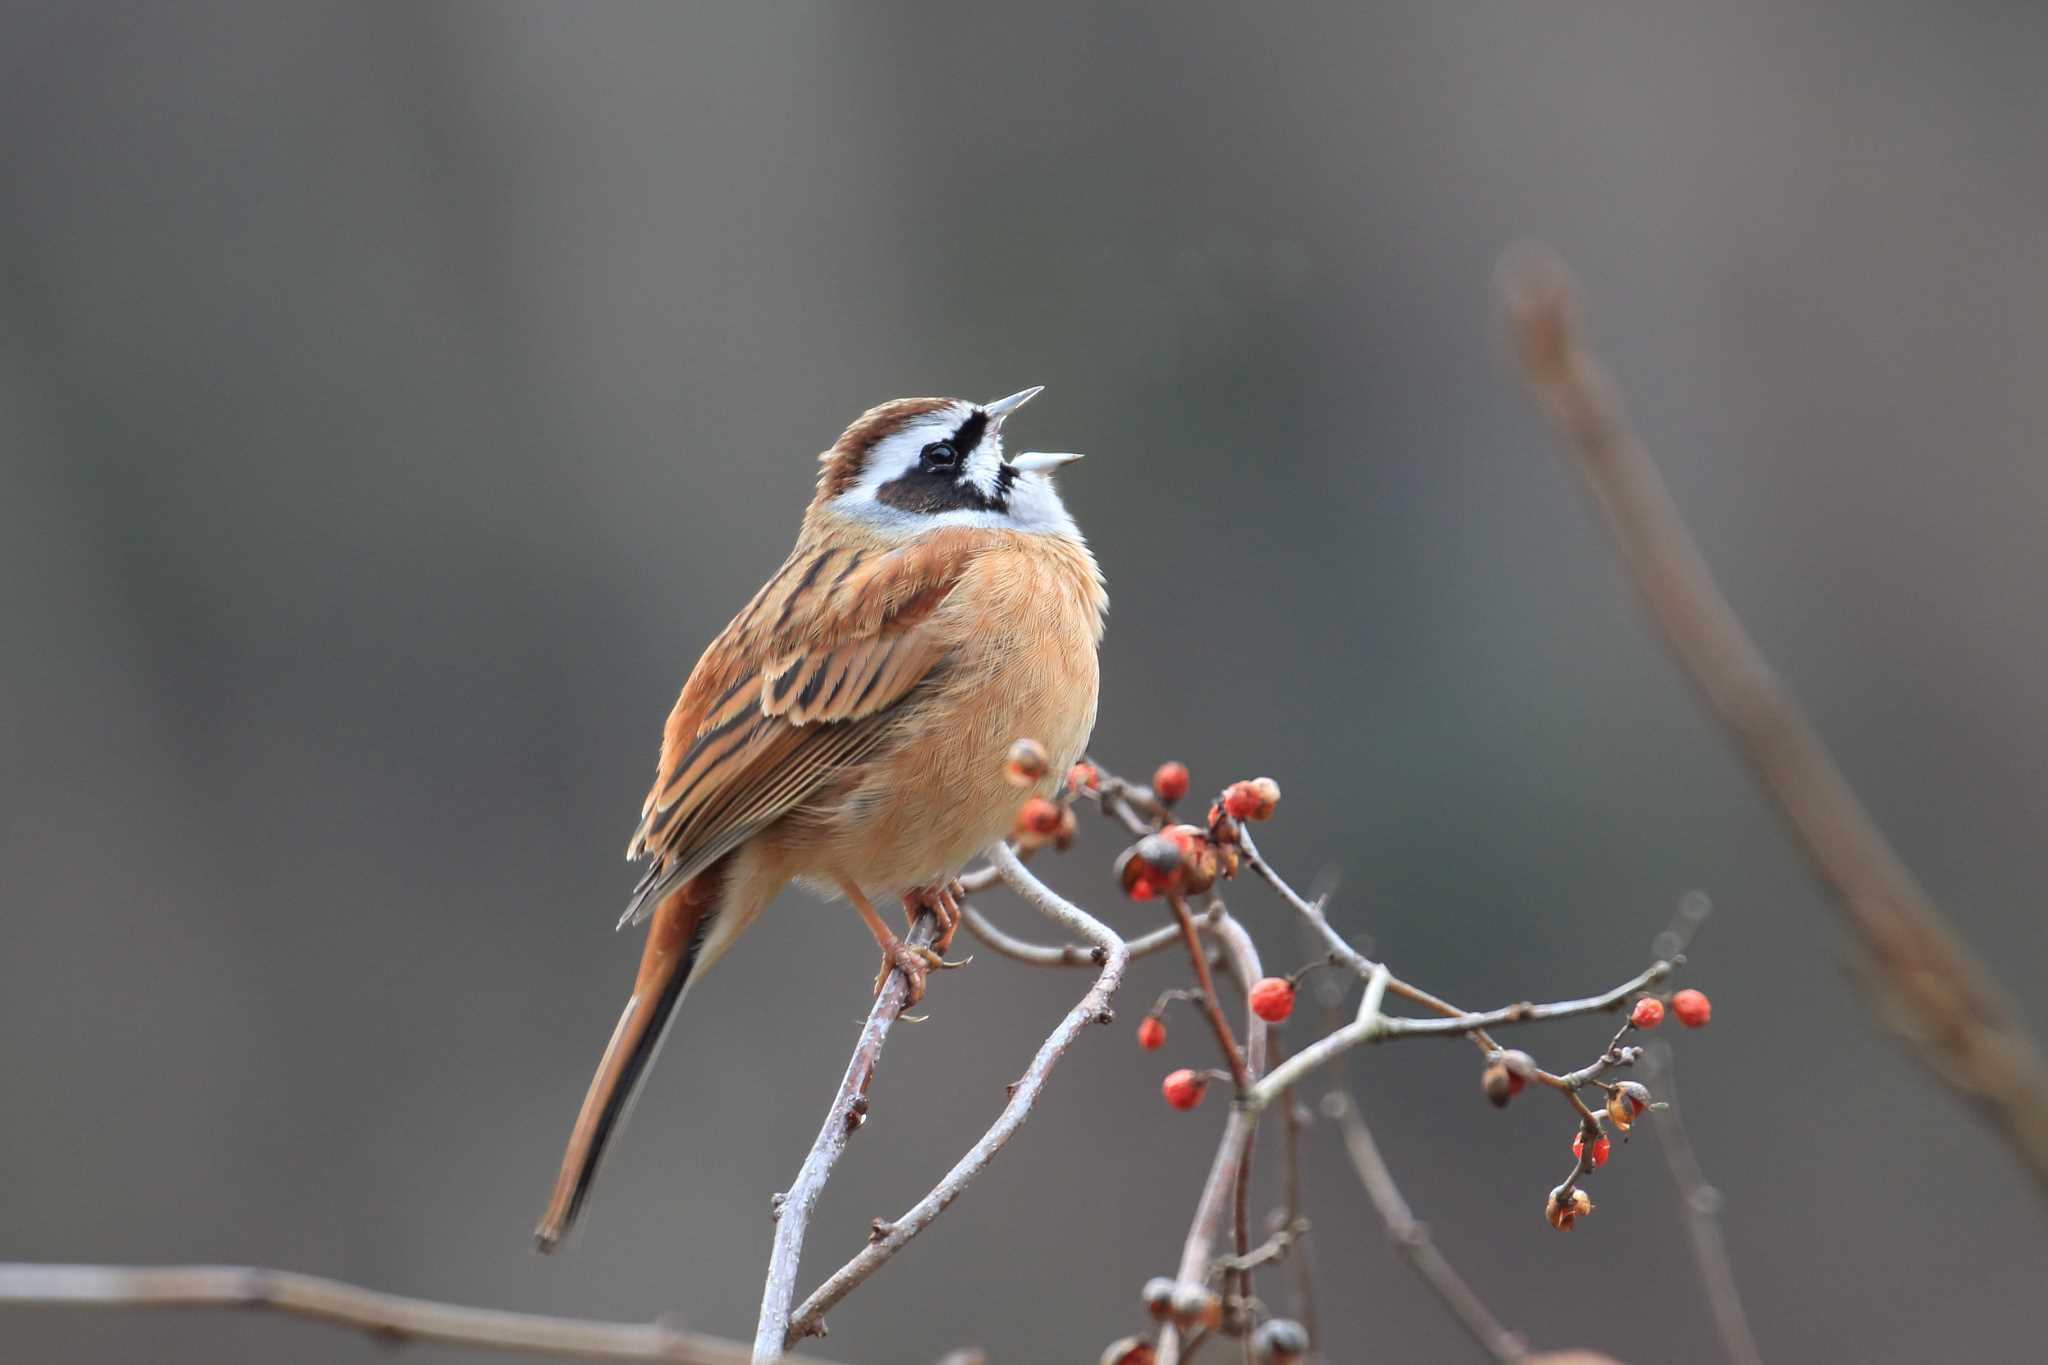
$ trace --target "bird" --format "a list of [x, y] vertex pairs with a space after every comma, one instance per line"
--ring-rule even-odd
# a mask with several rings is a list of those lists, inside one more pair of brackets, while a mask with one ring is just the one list
[[[584, 1206], [597, 1171], [688, 991], [789, 882], [852, 904], [883, 951], [877, 994], [893, 970], [907, 978], [906, 1008], [923, 998], [928, 971], [941, 966], [959, 916], [957, 876], [969, 859], [1009, 831], [1024, 798], [1050, 794], [1083, 751], [1095, 721], [1107, 596], [1102, 573], [1052, 479], [1077, 453], [1004, 453], [1003, 426], [1042, 386], [985, 403], [939, 398], [896, 399], [868, 409], [821, 456], [816, 488], [788, 558], [703, 652], [665, 723], [656, 774], [627, 856], [648, 862], [619, 926], [651, 920], [632, 990], [581, 1105], [535, 1242], [542, 1252], [558, 1248]], [[907, 945], [874, 908], [900, 897], [908, 925], [928, 909], [941, 927], [931, 947]], [[1015, 741], [1028, 736], [1047, 751], [1046, 773], [1021, 790], [1003, 761]]]

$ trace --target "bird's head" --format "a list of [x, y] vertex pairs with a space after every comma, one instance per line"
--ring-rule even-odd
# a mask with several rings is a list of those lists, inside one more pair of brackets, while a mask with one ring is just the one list
[[821, 458], [823, 467], [814, 506], [897, 537], [943, 526], [979, 526], [1080, 538], [1052, 483], [1052, 470], [1081, 457], [1077, 454], [1032, 452], [1006, 455], [1002, 434], [1005, 421], [1042, 389], [1036, 386], [996, 401], [983, 403], [937, 398], [898, 399], [864, 413]]

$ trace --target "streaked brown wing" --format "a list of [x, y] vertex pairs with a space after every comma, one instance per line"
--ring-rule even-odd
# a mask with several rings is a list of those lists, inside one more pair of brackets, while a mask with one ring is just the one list
[[951, 646], [930, 621], [973, 558], [972, 536], [944, 532], [886, 552], [800, 544], [789, 560], [700, 659], [668, 720], [658, 774], [628, 853], [654, 859], [621, 922], [640, 920], [671, 890], [801, 803], [836, 773], [857, 763], [884, 740], [908, 701], [942, 668]]

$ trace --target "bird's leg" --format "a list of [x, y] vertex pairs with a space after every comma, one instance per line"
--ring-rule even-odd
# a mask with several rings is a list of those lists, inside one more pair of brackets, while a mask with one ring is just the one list
[[880, 993], [892, 970], [902, 970], [909, 988], [905, 1008], [915, 1006], [924, 996], [927, 973], [931, 968], [948, 966], [941, 954], [931, 948], [910, 945], [891, 931], [856, 885], [840, 880], [839, 887], [861, 915], [883, 952], [883, 960], [874, 985], [875, 994]]
[[915, 924], [918, 914], [928, 911], [938, 920], [940, 931], [932, 947], [942, 954], [949, 948], [961, 920], [965, 887], [956, 877], [936, 887], [918, 888], [906, 894], [903, 899], [907, 927]]

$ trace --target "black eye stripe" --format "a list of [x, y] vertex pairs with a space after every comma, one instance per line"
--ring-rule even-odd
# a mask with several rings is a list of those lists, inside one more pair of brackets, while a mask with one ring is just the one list
[[962, 423], [953, 436], [952, 443], [964, 458], [973, 452], [985, 433], [988, 420], [986, 413], [976, 408]]

